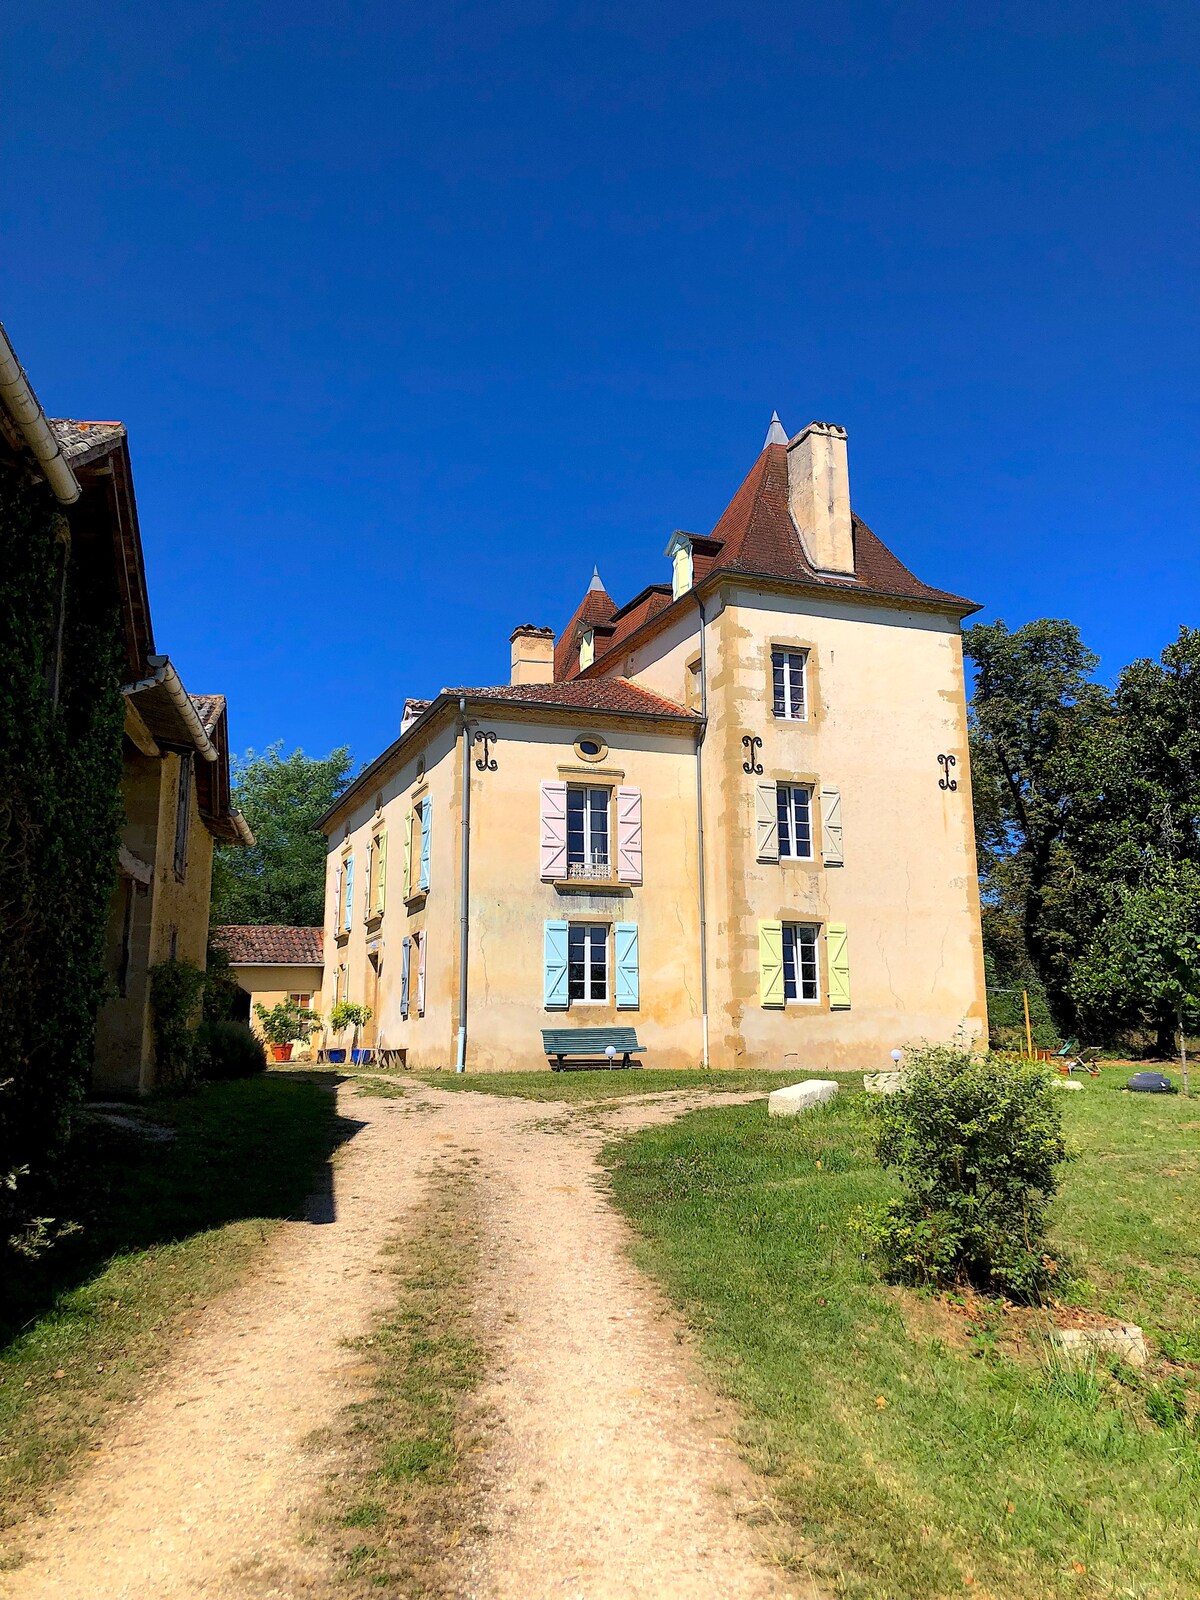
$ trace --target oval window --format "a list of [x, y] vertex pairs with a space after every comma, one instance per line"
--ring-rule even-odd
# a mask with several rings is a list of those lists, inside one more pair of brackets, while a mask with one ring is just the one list
[[589, 739], [579, 740], [578, 748], [580, 754], [595, 757], [601, 754], [602, 747], [597, 741]]

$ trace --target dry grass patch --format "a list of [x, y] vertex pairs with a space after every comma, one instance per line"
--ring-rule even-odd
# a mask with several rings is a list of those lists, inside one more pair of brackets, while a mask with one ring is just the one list
[[354, 1343], [366, 1396], [346, 1408], [338, 1425], [313, 1443], [333, 1454], [329, 1499], [324, 1508], [322, 1537], [333, 1556], [341, 1593], [365, 1596], [383, 1591], [403, 1596], [440, 1596], [454, 1592], [455, 1553], [470, 1522], [472, 1485], [471, 1458], [481, 1441], [485, 1420], [473, 1395], [484, 1371], [485, 1355], [474, 1326], [473, 1303], [481, 1240], [477, 1194], [465, 1161], [436, 1177], [411, 1229], [395, 1248], [396, 1304], [374, 1333]]

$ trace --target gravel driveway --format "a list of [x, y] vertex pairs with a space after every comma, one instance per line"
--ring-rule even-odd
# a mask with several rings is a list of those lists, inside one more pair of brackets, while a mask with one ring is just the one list
[[481, 1193], [486, 1242], [477, 1299], [482, 1335], [496, 1358], [481, 1395], [496, 1421], [479, 1468], [479, 1532], [463, 1549], [453, 1592], [467, 1600], [626, 1600], [630, 1596], [722, 1600], [810, 1595], [812, 1590], [774, 1565], [754, 1523], [763, 1494], [727, 1439], [737, 1418], [705, 1387], [660, 1296], [627, 1261], [627, 1227], [604, 1196], [595, 1154], [612, 1132], [666, 1119], [698, 1104], [754, 1097], [673, 1094], [586, 1110], [464, 1092], [449, 1093], [406, 1083], [402, 1099], [367, 1097], [342, 1084], [340, 1111], [364, 1125], [334, 1161], [333, 1199], [314, 1197], [310, 1220], [283, 1225], [251, 1279], [198, 1315], [145, 1395], [115, 1419], [109, 1437], [46, 1516], [25, 1529], [28, 1560], [0, 1581], [7, 1600], [163, 1600], [325, 1596], [332, 1578], [303, 1508], [321, 1494], [321, 1458], [302, 1443], [357, 1396], [355, 1358], [343, 1342], [368, 1331], [388, 1303], [389, 1269], [384, 1253], [442, 1160], [469, 1157]]

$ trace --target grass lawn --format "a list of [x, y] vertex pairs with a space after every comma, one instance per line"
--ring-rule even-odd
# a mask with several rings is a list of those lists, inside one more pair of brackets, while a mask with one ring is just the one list
[[[433, 1088], [524, 1098], [541, 1102], [588, 1102], [603, 1099], [678, 1090], [699, 1090], [717, 1093], [776, 1088], [784, 1084], [820, 1075], [813, 1073], [788, 1073], [778, 1070], [583, 1070], [556, 1072], [550, 1070], [490, 1073], [428, 1073], [412, 1075]], [[861, 1086], [861, 1076], [846, 1076], [847, 1085]]]
[[662, 1280], [692, 1325], [715, 1381], [741, 1404], [747, 1458], [773, 1482], [779, 1510], [801, 1532], [814, 1569], [836, 1594], [894, 1600], [961, 1594], [1000, 1597], [1192, 1597], [1200, 1592], [1200, 1440], [1195, 1420], [1200, 1378], [1200, 1103], [1115, 1092], [1131, 1070], [1123, 1066], [1062, 1100], [1076, 1156], [1056, 1204], [1055, 1239], [1083, 1274], [1065, 1299], [1142, 1325], [1155, 1355], [1146, 1371], [1062, 1368], [1050, 1360], [1035, 1327], [1010, 1338], [1013, 1321], [994, 1306], [922, 1297], [883, 1286], [862, 1259], [848, 1221], [856, 1206], [888, 1194], [891, 1181], [870, 1154], [870, 1101], [847, 1088], [833, 1105], [795, 1119], [768, 1121], [765, 1104], [705, 1109], [614, 1143], [607, 1153], [615, 1196], [639, 1231], [638, 1259]]
[[174, 1140], [158, 1142], [90, 1120], [81, 1125], [59, 1214], [80, 1221], [82, 1229], [37, 1263], [6, 1275], [0, 1308], [0, 1526], [13, 1521], [69, 1470], [79, 1452], [90, 1443], [107, 1408], [136, 1392], [144, 1374], [188, 1334], [186, 1315], [235, 1282], [278, 1219], [300, 1215], [325, 1158], [356, 1126], [336, 1118], [333, 1097], [325, 1087], [272, 1075], [254, 1079], [210, 1085], [187, 1097], [152, 1101], [140, 1108], [147, 1121], [175, 1131]]

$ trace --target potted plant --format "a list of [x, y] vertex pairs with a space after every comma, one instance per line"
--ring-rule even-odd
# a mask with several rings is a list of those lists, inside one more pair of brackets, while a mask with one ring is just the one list
[[[334, 1033], [340, 1036], [348, 1028], [352, 1029], [350, 1057], [353, 1064], [361, 1064], [370, 1058], [370, 1049], [358, 1049], [359, 1029], [367, 1024], [373, 1017], [373, 1010], [368, 1006], [352, 1002], [343, 1001], [334, 1006], [330, 1015], [330, 1025]], [[345, 1061], [345, 1048], [329, 1051], [330, 1060], [336, 1062]]]
[[286, 1063], [290, 1058], [294, 1041], [307, 1041], [321, 1020], [316, 1012], [303, 1008], [290, 998], [281, 1001], [268, 1010], [261, 1002], [256, 1002], [254, 1009], [260, 1023], [264, 1038], [270, 1047], [273, 1061]]

